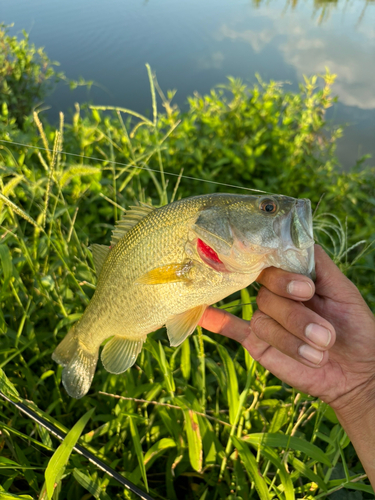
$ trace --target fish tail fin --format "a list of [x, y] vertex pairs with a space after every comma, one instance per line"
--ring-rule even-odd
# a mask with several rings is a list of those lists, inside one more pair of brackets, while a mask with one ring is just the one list
[[92, 353], [87, 350], [80, 344], [73, 328], [56, 348], [52, 356], [52, 359], [63, 366], [62, 381], [67, 393], [72, 397], [78, 399], [83, 397], [89, 390], [95, 371], [98, 359], [99, 349]]

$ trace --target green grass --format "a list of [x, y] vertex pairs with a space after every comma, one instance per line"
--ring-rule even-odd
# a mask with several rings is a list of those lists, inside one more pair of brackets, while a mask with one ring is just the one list
[[[150, 117], [119, 109], [107, 110], [97, 107], [82, 113], [78, 106], [70, 123], [62, 117], [56, 130], [33, 115], [21, 131], [4, 110], [0, 124], [1, 139], [11, 142], [0, 142], [0, 264], [0, 389], [28, 405], [63, 431], [73, 430], [63, 445], [7, 402], [0, 403], [0, 499], [17, 498], [89, 499], [137, 498], [72, 449], [75, 439], [96, 455], [156, 499], [319, 499], [341, 489], [356, 493], [351, 498], [372, 498], [373, 493], [353, 448], [329, 406], [281, 383], [232, 340], [198, 330], [178, 348], [170, 348], [164, 329], [149, 335], [135, 366], [120, 376], [108, 374], [99, 363], [90, 393], [79, 402], [68, 397], [61, 385], [61, 368], [51, 361], [52, 351], [86, 307], [94, 291], [96, 280], [89, 243], [107, 243], [113, 223], [125, 207], [137, 200], [162, 205], [178, 197], [217, 190], [241, 193], [240, 185], [298, 196], [309, 196], [316, 205], [323, 191], [327, 192], [315, 216], [316, 235], [359, 287], [370, 304], [375, 302], [371, 273], [375, 268], [370, 246], [373, 242], [374, 189], [373, 170], [356, 169], [347, 174], [335, 168], [334, 145], [336, 135], [325, 136], [324, 110], [330, 104], [329, 87], [332, 78], [326, 74], [321, 91], [312, 78], [298, 94], [290, 94], [273, 82], [249, 89], [233, 79], [227, 88], [190, 100], [191, 110], [182, 116], [170, 103], [172, 95], [162, 96], [165, 114], [158, 113], [157, 83], [149, 68], [152, 102]], [[253, 286], [217, 305], [249, 320], [253, 312], [256, 290]]]

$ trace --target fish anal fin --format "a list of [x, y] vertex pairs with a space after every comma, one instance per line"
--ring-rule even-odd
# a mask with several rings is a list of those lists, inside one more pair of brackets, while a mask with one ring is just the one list
[[169, 319], [166, 323], [167, 331], [171, 346], [177, 346], [181, 344], [195, 329], [198, 323], [207, 307], [207, 305], [201, 305], [182, 313], [177, 315]]
[[104, 245], [94, 244], [90, 246], [91, 252], [92, 250], [94, 264], [97, 275], [98, 277], [100, 274], [101, 270], [110, 250], [110, 247]]
[[170, 264], [156, 268], [146, 273], [137, 279], [135, 283], [138, 284], [152, 285], [172, 283], [179, 282], [190, 282], [188, 274], [193, 265], [194, 264], [190, 261], [178, 264]]
[[111, 248], [130, 230], [141, 220], [155, 209], [155, 208], [145, 204], [137, 206], [130, 206], [128, 210], [124, 213], [121, 219], [117, 221], [112, 233], [111, 244]]
[[143, 344], [147, 337], [143, 337], [137, 340], [132, 340], [119, 336], [115, 336], [105, 345], [101, 355], [101, 359], [104, 367], [108, 372], [115, 374], [119, 374], [125, 371], [132, 366], [135, 362], [139, 353], [141, 352]]

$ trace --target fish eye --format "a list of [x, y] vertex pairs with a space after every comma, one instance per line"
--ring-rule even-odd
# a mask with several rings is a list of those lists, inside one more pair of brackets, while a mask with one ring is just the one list
[[274, 214], [277, 210], [277, 205], [275, 201], [271, 199], [265, 199], [263, 200], [262, 200], [259, 207], [260, 209], [261, 210], [269, 214]]

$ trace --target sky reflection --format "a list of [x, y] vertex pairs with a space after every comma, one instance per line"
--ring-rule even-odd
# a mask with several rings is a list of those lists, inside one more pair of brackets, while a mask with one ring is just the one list
[[98, 83], [90, 92], [80, 89], [72, 93], [62, 84], [46, 102], [53, 107], [49, 112], [50, 119], [56, 119], [60, 110], [73, 109], [74, 102], [90, 100], [96, 104], [124, 106], [146, 113], [151, 107], [149, 88], [144, 64], [148, 62], [156, 73], [162, 89], [177, 89], [175, 101], [183, 110], [187, 107], [187, 97], [195, 91], [206, 93], [215, 85], [226, 81], [228, 75], [242, 78], [247, 83], [255, 82], [255, 72], [265, 80], [271, 79], [291, 82], [289, 88], [296, 89], [304, 74], [325, 73], [325, 66], [338, 75], [333, 91], [339, 96], [339, 102], [327, 115], [336, 123], [350, 123], [343, 140], [339, 142], [338, 155], [345, 168], [350, 168], [363, 153], [372, 153], [375, 158], [375, 1], [357, 0], [330, 2], [315, 1], [261, 0], [257, 2], [245, 0], [188, 0], [181, 2], [174, 0], [79, 0], [66, 0], [58, 2], [47, 0], [0, 0], [0, 18], [7, 23], [16, 23], [11, 33], [18, 33], [23, 29], [29, 30], [31, 41], [45, 47], [50, 58], [61, 62], [61, 68], [69, 78], [83, 77]]
[[285, 63], [295, 68], [298, 80], [301, 80], [304, 74], [323, 73], [326, 66], [339, 76], [333, 88], [342, 103], [351, 106], [356, 106], [362, 109], [375, 109], [375, 14], [362, 19], [359, 25], [353, 29], [353, 20], [357, 18], [362, 9], [359, 3], [351, 4], [342, 12], [332, 11], [323, 24], [319, 16], [312, 16], [311, 7], [306, 2], [286, 11], [274, 1], [266, 5], [261, 5], [255, 10], [250, 11], [246, 17], [234, 16], [219, 27], [217, 38], [249, 43], [255, 53], [260, 54], [270, 45], [276, 48], [279, 55]]

